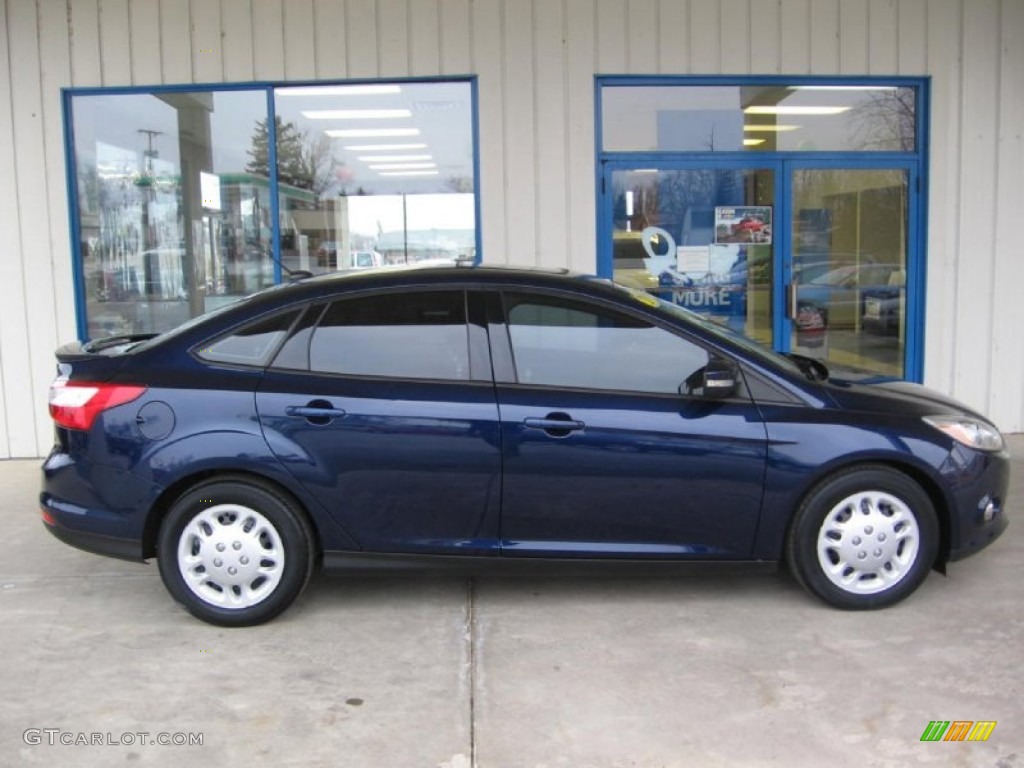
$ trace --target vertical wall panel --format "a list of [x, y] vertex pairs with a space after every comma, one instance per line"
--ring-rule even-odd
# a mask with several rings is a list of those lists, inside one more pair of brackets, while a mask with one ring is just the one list
[[[720, 0], [720, 42], [719, 46], [720, 54], [719, 71], [723, 73], [747, 73], [751, 71], [751, 38], [754, 33], [752, 27], [760, 28], [762, 10], [756, 10], [756, 3], [752, 6], [750, 0]], [[775, 7], [773, 2], [771, 9], [773, 13]], [[756, 12], [757, 18], [753, 18]]]
[[283, 22], [284, 62], [285, 78], [291, 80], [308, 80], [316, 77], [314, 13], [312, 0], [289, 0], [283, 7], [284, 18]]
[[659, 71], [664, 74], [684, 74], [690, 71], [689, 60], [689, 0], [659, 0], [658, 50], [659, 56]]
[[961, 45], [961, 0], [929, 0], [927, 24], [927, 61], [932, 78], [931, 97], [932, 117], [930, 126], [929, 211], [928, 253], [925, 330], [925, 383], [943, 392], [952, 392], [956, 341], [954, 332], [957, 312], [955, 278], [959, 232], [960, 105], [962, 88], [960, 67]]
[[[99, 24], [99, 8], [97, 0], [68, 0], [69, 32], [70, 36], [73, 86], [96, 86], [102, 83]], [[15, 6], [21, 0], [14, 0]]]
[[377, 0], [377, 15], [378, 21], [380, 77], [403, 77], [409, 75], [409, 31], [408, 24], [409, 8], [405, 0]]
[[1024, 3], [1002, 0], [999, 24], [999, 90], [997, 96], [999, 106], [995, 241], [992, 253], [995, 264], [991, 327], [992, 331], [993, 382], [990, 388], [989, 413], [999, 426], [1024, 425], [1024, 351], [1022, 347], [1020, 329], [1024, 328], [1024, 302], [1020, 299], [1024, 286], [1024, 264], [1021, 221], [1024, 210], [1024, 188], [1020, 182], [1024, 169], [1024, 26]]
[[[509, 262], [520, 264], [541, 263], [542, 256], [537, 239], [537, 198], [536, 173], [537, 155], [536, 96], [534, 88], [534, 58], [532, 0], [508, 0], [503, 5], [503, 34], [505, 100], [503, 112], [505, 124], [506, 227], [510, 235], [506, 248]], [[514, 57], [506, 55], [510, 51], [516, 51], [518, 55]]]
[[48, 259], [54, 278], [52, 299], [55, 305], [56, 327], [59, 341], [71, 341], [76, 333], [72, 267], [69, 248], [69, 231], [65, 177], [62, 108], [60, 89], [70, 81], [70, 53], [66, 7], [53, 3], [42, 3], [39, 7], [39, 35], [45, 163], [45, 173], [49, 219], [49, 244]]
[[810, 8], [812, 4], [811, 0], [782, 0], [780, 17], [781, 43], [780, 47], [781, 61], [781, 72], [789, 74], [808, 74], [810, 70], [810, 47], [811, 21]]
[[[436, 75], [441, 73], [440, 56], [440, 33], [441, 27], [440, 14], [437, 0], [413, 0], [409, 4], [409, 40], [408, 65], [411, 74], [418, 76]], [[463, 29], [464, 34], [469, 34]]]
[[958, 311], [954, 330], [957, 347], [954, 376], [956, 395], [977, 408], [984, 409], [987, 404], [990, 379], [991, 348], [988, 342], [991, 337], [989, 301], [981, 297], [990, 297], [994, 288], [992, 259], [996, 208], [994, 195], [997, 164], [995, 145], [998, 116], [997, 101], [999, 50], [992, 42], [999, 39], [998, 0], [972, 0], [963, 20], [963, 78], [965, 85], [961, 100], [962, 120], [960, 182], [961, 186], [959, 239], [955, 278]]
[[534, 6], [536, 38], [534, 90], [538, 94], [536, 122], [538, 140], [536, 146], [537, 168], [537, 251], [545, 262], [553, 266], [564, 266], [566, 253], [570, 250], [567, 235], [569, 224], [567, 206], [567, 178], [565, 161], [566, 145], [565, 30], [564, 8], [561, 2], [536, 2]]
[[720, 9], [718, 0], [690, 0], [690, 44], [691, 50], [690, 59], [692, 74], [717, 74], [720, 68], [720, 33], [719, 29]]
[[[35, 455], [37, 451], [34, 430], [32, 401], [30, 387], [23, 374], [29, 367], [27, 329], [20, 248], [20, 232], [16, 175], [10, 170], [0, 186], [0, 253], [15, 255], [0, 259], [0, 304], [4, 309], [0, 331], [0, 382], [3, 386], [0, 396], [0, 458]], [[0, 167], [15, 169], [15, 153], [9, 41], [23, 31], [5, 23], [0, 32]], [[0, 7], [4, 20], [11, 17], [10, 4], [20, 0], [1, 0]]]
[[161, 41], [159, 0], [132, 0], [128, 5], [132, 76], [132, 84], [151, 85], [162, 83]]
[[191, 30], [189, 4], [180, 0], [161, 0], [160, 8], [162, 69], [165, 83], [180, 84], [193, 82]]
[[627, 7], [627, 64], [629, 72], [639, 74], [653, 74], [657, 73], [658, 47], [658, 7], [657, 0], [630, 0]]
[[126, 85], [131, 83], [131, 45], [128, 0], [101, 0], [99, 4], [99, 22], [101, 65], [104, 85]]
[[43, 131], [39, 39], [35, 2], [18, 2], [8, 5], [7, 17], [11, 27], [20, 31], [9, 40], [11, 99], [13, 106], [13, 140], [16, 148], [14, 167], [17, 188], [18, 238], [15, 248], [6, 252], [7, 256], [22, 260], [22, 300], [11, 305], [4, 303], [5, 319], [8, 306], [25, 308], [18, 321], [23, 321], [28, 343], [27, 365], [16, 379], [5, 377], [8, 386], [28, 388], [32, 428], [24, 436], [26, 455], [30, 455], [52, 438], [52, 426], [46, 417], [48, 386], [54, 375], [53, 351], [57, 341], [53, 283], [54, 275], [48, 258], [40, 257], [49, 251], [49, 212], [46, 187]]
[[840, 0], [840, 33], [839, 44], [840, 71], [844, 74], [864, 74], [869, 71], [868, 58], [868, 0]]
[[230, 82], [246, 82], [255, 79], [252, 5], [248, 0], [223, 0], [221, 7], [222, 41], [222, 57], [225, 79]]
[[478, 76], [479, 116], [479, 177], [481, 215], [483, 222], [481, 233], [483, 261], [490, 263], [508, 263], [506, 234], [507, 227], [505, 163], [504, 92], [505, 79], [502, 61], [504, 56], [501, 0], [473, 0], [472, 11], [474, 60], [470, 63]]
[[284, 65], [283, 15], [282, 0], [252, 0], [252, 24], [254, 75], [256, 80], [278, 80], [285, 78]]
[[898, 18], [895, 0], [870, 0], [868, 11], [868, 73], [875, 75], [889, 75], [894, 74], [898, 71], [897, 40]]
[[471, 8], [469, 0], [440, 0], [439, 44], [442, 74], [468, 74], [472, 72], [471, 59]]
[[832, 74], [839, 71], [839, 54], [840, 50], [839, 29], [839, 0], [813, 0], [810, 5], [810, 71], [814, 74]]
[[376, 15], [376, 0], [350, 0], [346, 7], [346, 38], [349, 76], [355, 78], [365, 78], [376, 77], [378, 72], [378, 49]]
[[622, 74], [627, 72], [627, 60], [626, 37], [628, 6], [619, 0], [596, 0], [596, 43], [598, 72], [605, 74]]
[[898, 73], [902, 75], [926, 75], [927, 15], [927, 0], [898, 0]]
[[595, 70], [595, 17], [591, 0], [566, 0], [565, 36], [566, 40], [567, 184], [569, 222], [566, 228], [568, 255], [567, 266], [578, 271], [593, 272], [596, 263], [595, 162], [594, 74]]
[[757, 31], [750, 37], [751, 61], [751, 72], [758, 74], [773, 74], [781, 72], [781, 47], [780, 10], [777, 2], [762, 2], [756, 2], [757, 11], [751, 25]]
[[221, 82], [224, 78], [221, 33], [221, 8], [219, 3], [208, 0], [190, 0], [191, 44], [192, 69], [195, 82], [202, 83]]
[[325, 79], [338, 79], [347, 77], [347, 50], [345, 20], [346, 7], [345, 0], [315, 0], [314, 9], [315, 26], [314, 33], [316, 76]]

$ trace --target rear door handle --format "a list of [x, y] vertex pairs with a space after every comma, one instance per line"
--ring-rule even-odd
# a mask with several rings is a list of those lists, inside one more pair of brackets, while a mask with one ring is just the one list
[[313, 401], [304, 406], [287, 406], [284, 412], [289, 416], [306, 419], [312, 423], [322, 425], [327, 424], [335, 418], [341, 418], [345, 416], [347, 412], [343, 409], [335, 408], [328, 402], [324, 401]]
[[544, 417], [528, 417], [523, 420], [523, 425], [529, 429], [538, 429], [553, 437], [567, 437], [571, 432], [585, 429], [585, 423], [571, 418], [568, 414], [560, 412], [553, 412]]

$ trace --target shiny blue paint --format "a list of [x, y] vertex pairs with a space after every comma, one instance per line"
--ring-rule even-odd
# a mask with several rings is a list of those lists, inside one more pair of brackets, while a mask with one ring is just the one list
[[[501, 524], [502, 548], [510, 554], [533, 555], [541, 551], [563, 556], [662, 555], [744, 558], [750, 554], [760, 510], [766, 446], [765, 429], [754, 403], [710, 401], [669, 396], [621, 395], [521, 386], [500, 387], [504, 473]], [[524, 420], [554, 412], [564, 413], [586, 425], [582, 429], [560, 438], [526, 426]]]
[[[284, 467], [363, 548], [379, 551], [418, 551], [444, 554], [450, 550], [496, 553], [501, 469], [497, 404], [490, 383], [386, 382], [342, 376], [319, 376], [277, 371], [265, 374], [256, 396], [256, 408], [270, 449]], [[345, 413], [326, 422], [316, 416], [306, 417], [300, 409], [314, 402]]]
[[[89, 432], [58, 428], [58, 443], [44, 465], [42, 504], [55, 519], [59, 537], [94, 551], [151, 556], [151, 536], [175, 490], [209, 474], [242, 473], [261, 478], [293, 496], [309, 517], [322, 551], [435, 555], [696, 560], [779, 560], [791, 515], [810, 488], [840, 469], [879, 462], [902, 470], [928, 490], [945, 525], [943, 559], [962, 557], [990, 543], [1007, 524], [1001, 514], [991, 524], [980, 521], [979, 506], [988, 498], [1006, 501], [1008, 456], [968, 450], [920, 419], [929, 414], [977, 415], [953, 400], [908, 383], [881, 379], [810, 381], [783, 359], [752, 351], [712, 327], [651, 305], [604, 281], [536, 271], [454, 266], [325, 277], [266, 291], [176, 334], [130, 351], [107, 356], [62, 350], [62, 366], [73, 381], [114, 381], [148, 386], [142, 398], [104, 412]], [[472, 365], [473, 380], [452, 382], [331, 375], [208, 364], [191, 353], [232, 327], [281, 308], [369, 291], [396, 291], [425, 286], [467, 289], [471, 306], [488, 304], [502, 289], [564, 295], [605, 304], [652, 320], [739, 364], [748, 380], [764, 379], [781, 393], [755, 403], [741, 391], [723, 400], [522, 386], [517, 383], [501, 319], [487, 314], [487, 325], [470, 325], [492, 365]], [[154, 402], [166, 403], [175, 416], [171, 433], [160, 439], [145, 439], [136, 420]], [[556, 410], [584, 424], [565, 436], [525, 425], [527, 418], [545, 419]], [[340, 413], [322, 425], [294, 407], [327, 407]]]

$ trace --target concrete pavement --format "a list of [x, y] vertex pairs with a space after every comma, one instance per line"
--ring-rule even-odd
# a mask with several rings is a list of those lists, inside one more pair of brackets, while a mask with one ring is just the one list
[[[1010, 439], [1015, 461], [1008, 533], [986, 551], [934, 575], [905, 603], [881, 612], [847, 613], [829, 609], [803, 593], [788, 576], [573, 574], [462, 577], [414, 573], [318, 576], [300, 602], [270, 625], [237, 631], [210, 627], [191, 618], [165, 593], [155, 566], [124, 563], [73, 550], [45, 533], [36, 509], [39, 461], [0, 461], [0, 510], [8, 545], [0, 561], [0, 766], [352, 766], [356, 768], [680, 768], [684, 766], [1024, 766], [1024, 435]], [[998, 725], [986, 743], [919, 742], [929, 720], [996, 720]], [[151, 744], [200, 734], [202, 745]], [[101, 744], [60, 744], [99, 738]]]

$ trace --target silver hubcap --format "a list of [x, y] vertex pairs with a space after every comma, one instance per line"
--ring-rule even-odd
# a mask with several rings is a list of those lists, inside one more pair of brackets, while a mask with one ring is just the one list
[[817, 549], [819, 565], [832, 583], [851, 594], [874, 594], [892, 587], [905, 577], [916, 560], [920, 542], [920, 534], [916, 518], [908, 506], [896, 496], [880, 491], [865, 491], [848, 496], [831, 509], [818, 532]]
[[275, 527], [261, 514], [247, 507], [233, 504], [222, 504], [205, 509], [195, 516], [181, 533], [178, 549], [178, 567], [189, 589], [204, 602], [221, 607], [239, 609], [254, 605], [271, 595], [282, 577], [285, 561], [281, 538]]

